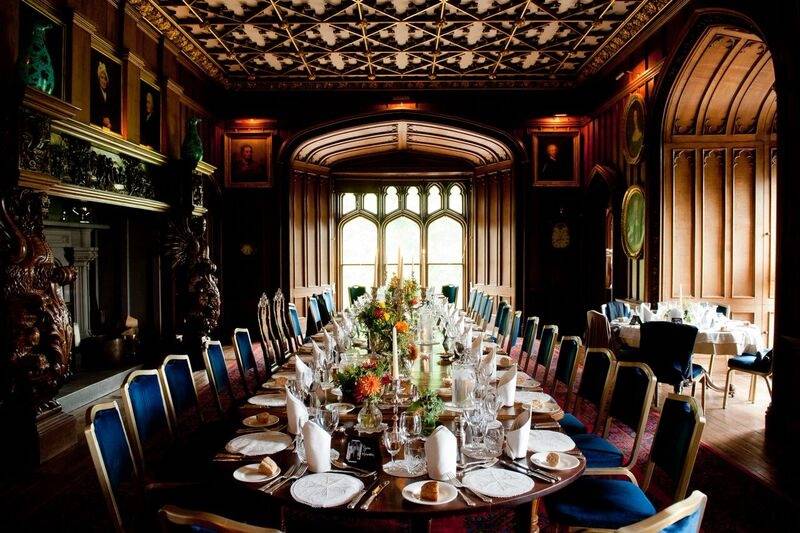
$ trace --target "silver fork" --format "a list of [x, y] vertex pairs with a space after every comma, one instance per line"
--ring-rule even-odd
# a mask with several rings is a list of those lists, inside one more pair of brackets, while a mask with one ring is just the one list
[[493, 503], [492, 499], [467, 487], [460, 481], [457, 478], [453, 473], [447, 477], [449, 478], [446, 480], [458, 489], [468, 490], [471, 493], [486, 503]]
[[304, 475], [308, 469], [308, 464], [304, 464], [298, 468], [293, 475], [285, 479], [279, 483], [275, 486], [265, 492], [268, 494], [272, 495], [285, 484], [289, 481], [297, 480]]
[[463, 499], [467, 506], [472, 507], [477, 505], [474, 500], [468, 497], [464, 491], [459, 488], [464, 486], [456, 479], [454, 474], [446, 474], [445, 477], [447, 482], [451, 484], [455, 488], [457, 492]]
[[296, 464], [289, 467], [284, 474], [269, 482], [262, 486], [259, 490], [266, 492], [279, 482], [284, 480], [293, 474], [297, 469], [299, 465]]

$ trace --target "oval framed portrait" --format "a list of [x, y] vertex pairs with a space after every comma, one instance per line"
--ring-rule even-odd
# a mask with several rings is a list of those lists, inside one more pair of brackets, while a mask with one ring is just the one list
[[621, 124], [623, 152], [628, 163], [631, 164], [636, 164], [640, 161], [644, 145], [645, 108], [643, 98], [637, 94], [632, 94], [627, 101], [622, 117], [622, 124]]
[[645, 238], [646, 221], [645, 212], [646, 207], [644, 189], [639, 185], [632, 185], [627, 189], [623, 198], [622, 207], [621, 227], [623, 248], [626, 254], [633, 259], [639, 259], [643, 254]]

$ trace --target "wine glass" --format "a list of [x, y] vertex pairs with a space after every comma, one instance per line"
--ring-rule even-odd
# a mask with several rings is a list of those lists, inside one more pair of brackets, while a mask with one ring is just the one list
[[497, 414], [502, 406], [503, 402], [501, 397], [498, 394], [496, 388], [489, 388], [486, 393], [483, 400], [487, 410], [491, 411], [496, 419]]
[[422, 429], [422, 420], [420, 414], [415, 411], [405, 411], [400, 415], [399, 428], [404, 440], [404, 456], [407, 469], [412, 472], [416, 465], [410, 459], [410, 446], [413, 441], [421, 435]]
[[485, 410], [480, 404], [475, 407], [465, 411], [465, 419], [471, 431], [472, 437], [471, 442], [463, 446], [464, 451], [469, 455], [473, 455], [478, 454], [483, 446], [482, 441], [486, 426], [485, 423]]
[[391, 457], [391, 462], [386, 466], [393, 467], [397, 467], [396, 463], [394, 459], [395, 456], [400, 450], [403, 445], [404, 440], [401, 432], [397, 426], [386, 429], [383, 433], [383, 443]]
[[505, 431], [501, 423], [497, 421], [492, 421], [487, 427], [484, 438], [484, 445], [487, 458], [492, 457], [498, 457], [502, 454], [505, 436]]
[[340, 418], [338, 409], [324, 408], [326, 409], [318, 409], [316, 415], [315, 420], [328, 434], [332, 435], [338, 426]]

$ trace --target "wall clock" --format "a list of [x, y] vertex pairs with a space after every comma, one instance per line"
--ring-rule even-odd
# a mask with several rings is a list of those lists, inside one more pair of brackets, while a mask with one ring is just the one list
[[570, 234], [568, 225], [564, 222], [558, 222], [553, 225], [551, 236], [551, 243], [554, 249], [563, 249], [568, 247], [570, 243]]

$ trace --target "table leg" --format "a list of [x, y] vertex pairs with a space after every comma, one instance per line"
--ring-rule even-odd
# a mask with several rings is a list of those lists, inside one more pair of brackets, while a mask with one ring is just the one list
[[539, 533], [540, 529], [538, 523], [538, 514], [539, 498], [532, 500], [531, 505], [530, 533]]
[[[726, 392], [723, 386], [715, 384], [711, 378], [711, 371], [713, 367], [714, 354], [710, 354], [710, 358], [706, 381], [709, 388], [718, 392]], [[731, 383], [730, 390], [730, 396], [733, 397], [734, 396], [735, 388], [733, 383]]]

